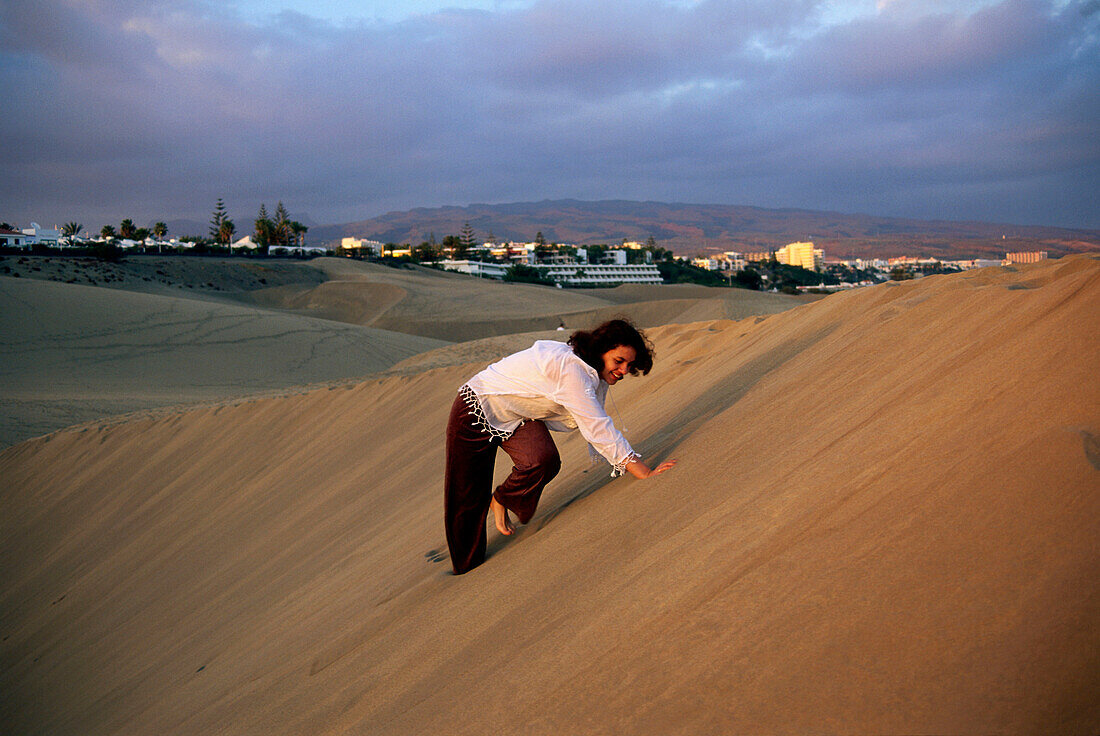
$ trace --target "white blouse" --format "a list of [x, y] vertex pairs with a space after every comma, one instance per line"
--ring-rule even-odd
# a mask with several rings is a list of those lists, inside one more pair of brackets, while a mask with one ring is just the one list
[[460, 391], [486, 431], [505, 440], [526, 420], [541, 420], [551, 430], [564, 432], [578, 429], [591, 447], [614, 466], [613, 476], [622, 475], [627, 464], [639, 457], [616, 427], [603, 408], [609, 386], [594, 369], [577, 356], [568, 344], [550, 340], [539, 340], [530, 348], [510, 355], [492, 364], [469, 380]]

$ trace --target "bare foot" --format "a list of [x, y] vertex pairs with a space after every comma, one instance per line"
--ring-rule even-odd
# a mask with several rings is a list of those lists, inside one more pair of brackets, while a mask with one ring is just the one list
[[501, 534], [506, 535], [513, 535], [514, 529], [509, 518], [507, 509], [497, 502], [496, 497], [492, 498], [490, 507], [493, 513], [496, 527]]

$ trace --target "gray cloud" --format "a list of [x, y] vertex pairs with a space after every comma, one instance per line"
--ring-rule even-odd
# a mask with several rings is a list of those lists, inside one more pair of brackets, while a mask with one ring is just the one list
[[890, 2], [877, 14], [823, 23], [831, 4], [788, 0], [670, 4], [656, 0], [623, 3], [544, 0], [520, 11], [444, 11], [399, 22], [334, 25], [286, 11], [261, 26], [202, 2], [112, 2], [44, 0], [0, 7], [0, 87], [11, 113], [0, 122], [9, 174], [0, 186], [1, 220], [105, 222], [207, 216], [215, 197], [225, 197], [239, 223], [278, 199], [321, 222], [357, 220], [392, 208], [563, 197], [632, 198], [805, 207], [935, 218], [964, 218], [1099, 227], [1100, 140], [1100, 24], [1094, 3], [1015, 0], [974, 4]]

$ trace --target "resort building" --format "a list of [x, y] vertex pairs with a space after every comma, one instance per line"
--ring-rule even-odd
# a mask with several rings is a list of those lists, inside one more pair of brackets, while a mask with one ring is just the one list
[[472, 260], [444, 260], [440, 263], [445, 269], [471, 275], [482, 278], [503, 279], [510, 267], [510, 264]]
[[38, 223], [32, 222], [30, 228], [25, 228], [21, 231], [25, 237], [24, 245], [34, 245], [39, 244], [51, 246], [57, 246], [60, 235], [59, 230], [55, 228], [51, 229], [42, 228]]
[[0, 229], [0, 247], [24, 247], [26, 244], [25, 240], [26, 236], [22, 233], [7, 229]]
[[1005, 261], [1014, 264], [1023, 264], [1036, 263], [1048, 258], [1048, 251], [1038, 251], [1036, 252], [1024, 252], [1006, 253]]
[[341, 241], [340, 247], [345, 250], [354, 250], [362, 253], [365, 251], [371, 255], [381, 257], [384, 248], [384, 244], [378, 241], [364, 239], [351, 237], [344, 237]]
[[888, 271], [890, 267], [888, 259], [858, 259], [831, 261], [826, 265], [834, 264], [861, 270], [871, 270]]
[[747, 259], [741, 253], [732, 251], [727, 251], [716, 257], [722, 270], [741, 271], [745, 269], [747, 264]]
[[627, 254], [626, 250], [620, 249], [612, 249], [604, 252], [602, 259], [602, 263], [607, 264], [623, 266], [627, 265]]
[[323, 246], [317, 245], [294, 245], [290, 246], [282, 245], [274, 245], [269, 247], [268, 251], [269, 255], [284, 256], [323, 256], [332, 253], [328, 249]]
[[823, 250], [814, 248], [813, 242], [795, 242], [787, 245], [777, 250], [775, 256], [777, 261], [784, 264], [801, 267], [807, 270], [820, 270], [824, 264], [824, 255]]
[[[571, 264], [534, 264], [530, 266], [538, 270], [542, 276], [559, 284], [574, 286], [589, 286], [612, 285], [627, 283], [658, 284], [664, 283], [656, 265], [596, 264]], [[504, 277], [511, 264], [463, 260], [445, 260], [440, 263], [446, 269], [481, 277], [500, 279]]]
[[512, 263], [529, 265], [534, 264], [536, 257], [534, 243], [526, 243], [511, 242], [493, 245], [487, 243], [471, 249], [472, 252], [488, 253], [489, 257], [507, 260]]

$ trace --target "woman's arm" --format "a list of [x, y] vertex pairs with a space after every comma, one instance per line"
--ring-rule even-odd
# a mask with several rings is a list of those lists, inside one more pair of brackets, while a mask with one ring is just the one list
[[626, 470], [636, 478], [643, 479], [651, 477], [667, 471], [676, 465], [677, 461], [675, 458], [657, 465], [659, 466], [651, 469], [644, 463], [640, 460], [635, 460], [626, 465]]

